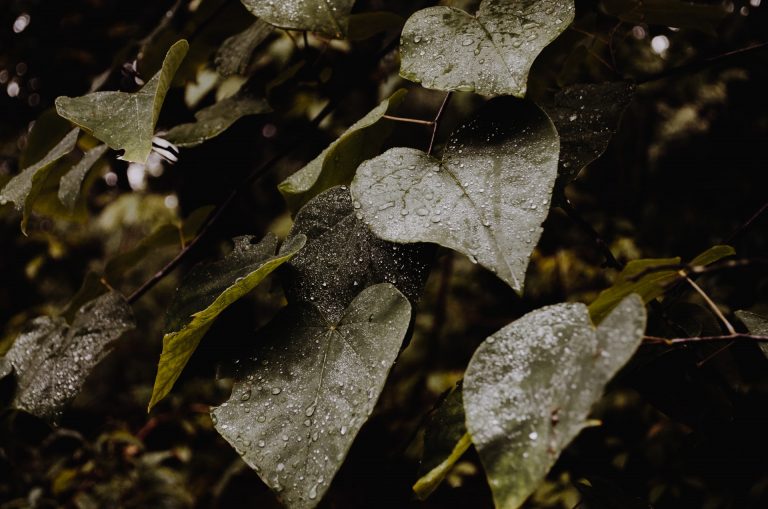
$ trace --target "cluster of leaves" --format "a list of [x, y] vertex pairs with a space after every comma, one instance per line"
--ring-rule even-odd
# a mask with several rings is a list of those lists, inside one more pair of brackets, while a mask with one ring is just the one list
[[[353, 12], [354, 0], [242, 1], [255, 18], [241, 32], [227, 35], [213, 55], [201, 55], [165, 26], [140, 50], [140, 68], [158, 67], [148, 80], [131, 74], [136, 91], [95, 91], [82, 96], [56, 98], [56, 113], [75, 126], [0, 189], [0, 204], [13, 203], [26, 236], [33, 214], [72, 218], [88, 212], [85, 203], [97, 163], [121, 150], [119, 159], [145, 168], [159, 154], [175, 160], [177, 151], [210, 142], [246, 116], [289, 112], [282, 100], [291, 84], [299, 83], [306, 63], [288, 67], [265, 87], [252, 70], [253, 56], [276, 29], [303, 31], [306, 51], [309, 31], [330, 47], [341, 39], [362, 40], [399, 29], [400, 77], [448, 94], [432, 122], [395, 116], [407, 93], [399, 89], [348, 128], [318, 156], [277, 186], [292, 216], [291, 231], [233, 238], [233, 251], [215, 261], [198, 265], [186, 274], [167, 310], [162, 345], [149, 411], [168, 395], [219, 316], [276, 272], [288, 303], [249, 340], [248, 347], [220, 364], [220, 375], [235, 380], [229, 398], [209, 411], [214, 428], [289, 508], [312, 508], [324, 497], [364, 424], [373, 413], [392, 366], [406, 345], [438, 245], [461, 254], [490, 272], [517, 294], [523, 294], [527, 271], [552, 206], [569, 207], [564, 189], [604, 152], [637, 88], [631, 80], [571, 84], [535, 100], [527, 94], [530, 70], [541, 53], [575, 21], [573, 0], [482, 0], [475, 12], [444, 5], [412, 10], [407, 20], [387, 12]], [[519, 508], [544, 480], [564, 450], [590, 423], [590, 412], [613, 377], [631, 360], [646, 337], [647, 305], [653, 306], [680, 283], [698, 287], [689, 276], [735, 254], [732, 247], [718, 244], [683, 265], [680, 258], [633, 260], [591, 304], [560, 303], [533, 310], [487, 337], [473, 353], [460, 384], [452, 389], [426, 425], [421, 476], [412, 489], [422, 498], [431, 494], [471, 446], [477, 451], [497, 508]], [[213, 226], [232, 198], [212, 212], [205, 208], [190, 215], [183, 226], [156, 230], [135, 247], [106, 264], [102, 275], [91, 276], [61, 314], [31, 319], [0, 361], [0, 376], [14, 380], [10, 407], [54, 420], [78, 393], [89, 374], [123, 332], [136, 326], [129, 306], [169, 272]], [[195, 112], [193, 122], [181, 122], [162, 132], [157, 127], [167, 94], [190, 71], [186, 66], [213, 58], [220, 76], [245, 75], [234, 92]], [[183, 249], [173, 261], [127, 299], [108, 285], [157, 246], [172, 246], [180, 239]], [[433, 155], [434, 141], [448, 100], [460, 94], [487, 101], [446, 138], [440, 157]], [[605, 2], [604, 11], [624, 21], [672, 24], [656, 3]], [[431, 126], [433, 138], [426, 151], [402, 145], [382, 150], [399, 121]], [[708, 31], [721, 10], [685, 5], [692, 27]], [[753, 336], [764, 341], [766, 319], [752, 312], [737, 314]], [[714, 306], [730, 334], [719, 339], [740, 336]], [[334, 98], [315, 120], [322, 121], [335, 105]], [[259, 170], [245, 178], [246, 185], [260, 176]]]

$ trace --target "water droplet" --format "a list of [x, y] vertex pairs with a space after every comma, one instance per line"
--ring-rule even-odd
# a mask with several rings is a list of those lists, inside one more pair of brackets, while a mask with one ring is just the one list
[[283, 389], [276, 387], [272, 389], [271, 392], [273, 395], [277, 395], [281, 393]]

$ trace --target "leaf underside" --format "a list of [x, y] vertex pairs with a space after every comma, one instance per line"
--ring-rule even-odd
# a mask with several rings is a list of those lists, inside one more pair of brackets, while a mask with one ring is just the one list
[[342, 38], [347, 32], [350, 12], [356, 0], [287, 0], [275, 1], [253, 0], [241, 0], [245, 7], [255, 16], [277, 27], [287, 29], [317, 32], [331, 37]]

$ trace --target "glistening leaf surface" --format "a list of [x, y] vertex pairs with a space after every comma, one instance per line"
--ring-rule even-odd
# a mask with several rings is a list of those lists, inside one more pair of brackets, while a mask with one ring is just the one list
[[170, 48], [163, 62], [162, 69], [156, 74], [136, 93], [114, 92], [96, 92], [76, 98], [58, 97], [55, 102], [57, 111], [60, 115], [86, 130], [115, 150], [125, 150], [121, 158], [127, 161], [145, 163], [151, 151], [155, 127], [164, 100], [174, 75], [189, 48], [187, 41], [181, 39]]
[[555, 129], [548, 117], [534, 103], [508, 98], [491, 101], [477, 117], [453, 133], [440, 160], [412, 148], [394, 148], [360, 166], [351, 187], [356, 206], [364, 220], [377, 236], [393, 242], [433, 242], [458, 251], [492, 271], [518, 292], [522, 291], [528, 260], [541, 234], [541, 224], [548, 214], [551, 195], [557, 174], [559, 143]]
[[264, 21], [257, 19], [252, 25], [242, 32], [228, 38], [224, 42], [217, 51], [215, 59], [216, 69], [220, 75], [227, 77], [234, 74], [245, 75], [255, 50], [273, 31], [273, 27]]
[[500, 509], [515, 509], [521, 506], [545, 476], [563, 450], [585, 426], [591, 407], [602, 395], [605, 385], [630, 358], [642, 341], [646, 317], [644, 303], [634, 294], [622, 301], [596, 330], [590, 322], [586, 307], [582, 304], [560, 304], [535, 310], [490, 336], [475, 352], [467, 368], [464, 381], [464, 404], [467, 428], [479, 454], [491, 487], [496, 507]]
[[234, 238], [235, 246], [232, 252], [220, 261], [197, 267], [183, 281], [168, 311], [167, 332], [163, 338], [163, 350], [161, 354], [149, 409], [168, 394], [205, 334], [221, 312], [234, 302], [255, 288], [265, 277], [296, 254], [304, 245], [306, 238], [300, 234], [281, 248], [280, 254], [276, 255], [277, 239], [273, 234], [269, 234], [257, 245], [248, 237]]
[[[742, 321], [752, 335], [768, 336], [768, 318], [759, 314], [741, 310], [734, 312], [738, 319]], [[761, 350], [766, 357], [768, 357], [768, 343], [764, 342], [760, 342], [759, 345]]]
[[332, 318], [312, 302], [292, 303], [260, 332], [253, 342], [257, 346], [238, 373], [230, 399], [211, 412], [217, 430], [241, 454], [243, 458], [278, 495], [289, 509], [313, 508], [320, 501], [345, 457], [357, 433], [372, 411], [403, 341], [410, 319], [410, 303], [392, 284], [383, 283], [366, 288], [351, 303], [338, 320]]
[[39, 317], [31, 321], [25, 331], [18, 337], [5, 357], [13, 366], [18, 381], [12, 405], [44, 418], [55, 418], [67, 403], [77, 395], [91, 370], [110, 352], [113, 343], [122, 333], [135, 327], [131, 311], [126, 301], [117, 292], [110, 292], [83, 305], [76, 313], [70, 327], [63, 318]]
[[462, 10], [443, 6], [431, 7], [418, 11], [409, 18], [403, 29], [400, 48], [401, 58], [401, 76], [429, 88], [450, 91], [472, 91], [485, 95], [514, 95], [520, 97], [525, 95], [529, 70], [539, 53], [572, 22], [575, 10], [573, 0], [484, 0], [474, 16]]
[[269, 23], [280, 28], [317, 32], [333, 37], [340, 38], [346, 34], [348, 26], [350, 13], [356, 0], [240, 0], [251, 13]]
[[80, 161], [76, 164], [61, 178], [58, 193], [58, 197], [60, 201], [68, 210], [73, 211], [76, 207], [83, 183], [88, 173], [105, 152], [107, 151], [108, 147], [102, 144], [95, 147], [87, 151], [83, 156]]

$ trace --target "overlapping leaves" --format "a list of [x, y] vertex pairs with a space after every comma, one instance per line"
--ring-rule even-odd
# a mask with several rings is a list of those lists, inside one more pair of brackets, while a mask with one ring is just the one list
[[356, 0], [288, 0], [276, 1], [254, 0], [241, 0], [247, 9], [256, 16], [273, 25], [281, 28], [297, 30], [318, 32], [333, 37], [340, 38], [347, 34], [350, 13]]

